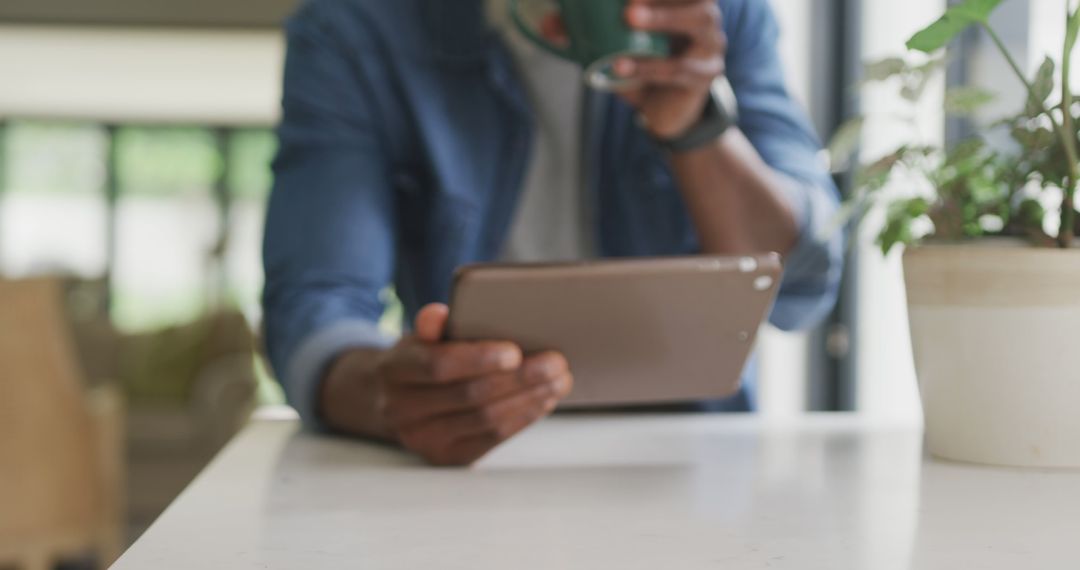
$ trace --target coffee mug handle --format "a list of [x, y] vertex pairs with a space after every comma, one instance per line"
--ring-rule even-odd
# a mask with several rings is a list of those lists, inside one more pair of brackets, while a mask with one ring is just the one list
[[526, 24], [520, 10], [520, 4], [522, 0], [510, 0], [511, 15], [514, 22], [519, 31], [538, 46], [558, 57], [573, 60], [573, 55], [571, 49], [556, 45], [544, 38], [538, 33]]

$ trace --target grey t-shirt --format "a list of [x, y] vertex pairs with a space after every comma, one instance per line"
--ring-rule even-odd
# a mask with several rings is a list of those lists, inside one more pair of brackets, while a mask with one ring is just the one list
[[583, 259], [594, 255], [594, 229], [587, 213], [581, 181], [583, 83], [581, 70], [576, 64], [562, 60], [537, 47], [519, 33], [510, 19], [506, 0], [487, 0], [488, 18], [502, 35], [511, 53], [534, 111], [535, 140], [517, 211], [502, 253], [502, 261], [561, 261]]

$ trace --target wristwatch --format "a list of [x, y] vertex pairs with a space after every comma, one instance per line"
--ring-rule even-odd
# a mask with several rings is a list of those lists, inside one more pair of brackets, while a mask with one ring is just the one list
[[738, 122], [737, 103], [733, 89], [726, 77], [720, 77], [714, 81], [710, 89], [710, 95], [707, 100], [701, 118], [692, 126], [682, 134], [672, 138], [664, 139], [656, 139], [656, 143], [663, 149], [671, 153], [679, 153], [694, 150], [709, 144], [717, 139]]

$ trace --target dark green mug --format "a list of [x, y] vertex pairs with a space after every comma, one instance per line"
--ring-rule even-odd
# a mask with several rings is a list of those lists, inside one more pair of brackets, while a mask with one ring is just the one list
[[669, 38], [664, 34], [630, 29], [625, 20], [626, 0], [541, 0], [549, 5], [556, 2], [569, 38], [569, 46], [559, 46], [545, 39], [535, 28], [530, 26], [523, 11], [523, 4], [529, 4], [535, 7], [536, 3], [529, 0], [509, 0], [511, 14], [516, 25], [525, 36], [542, 48], [557, 56], [580, 64], [585, 69], [585, 80], [593, 89], [610, 90], [631, 87], [634, 81], [618, 77], [614, 72], [613, 65], [617, 58], [628, 56], [638, 58], [668, 58], [671, 52]]

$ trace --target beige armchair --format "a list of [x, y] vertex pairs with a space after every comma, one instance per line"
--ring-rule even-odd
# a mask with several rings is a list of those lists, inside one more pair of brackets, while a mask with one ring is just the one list
[[128, 539], [134, 539], [151, 523], [246, 422], [254, 406], [256, 381], [254, 342], [250, 328], [242, 313], [226, 310], [213, 311], [191, 322], [156, 330], [127, 334], [113, 328], [100, 301], [104, 296], [103, 282], [71, 281], [67, 283], [69, 304], [68, 312], [74, 322], [82, 367], [90, 379], [110, 378], [123, 392], [126, 403], [126, 492]]
[[[110, 322], [104, 305], [105, 282], [62, 279], [44, 279], [28, 281], [0, 281], [0, 570], [18, 561], [18, 568], [56, 557], [82, 556], [90, 550], [103, 553], [99, 558], [110, 561], [118, 549], [144, 531], [246, 421], [254, 405], [256, 378], [252, 332], [241, 313], [219, 310], [183, 325], [133, 334], [119, 332]], [[100, 517], [107, 507], [107, 540], [86, 546], [87, 538], [65, 538], [75, 531], [49, 531], [55, 546], [26, 538], [33, 528], [64, 526], [54, 521]], [[45, 500], [63, 513], [49, 514], [38, 505]], [[93, 470], [86, 463], [102, 463]]]
[[0, 568], [31, 570], [50, 568], [58, 561], [94, 555], [105, 566], [119, 555], [122, 540], [123, 436], [123, 415], [117, 391], [106, 386], [87, 391], [66, 318], [62, 285], [56, 280], [40, 279], [23, 281], [0, 281]]

